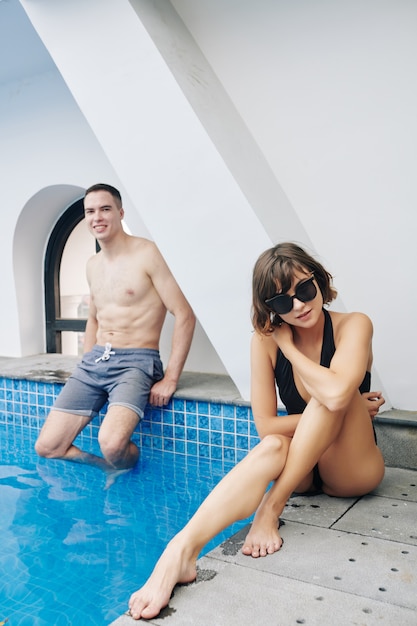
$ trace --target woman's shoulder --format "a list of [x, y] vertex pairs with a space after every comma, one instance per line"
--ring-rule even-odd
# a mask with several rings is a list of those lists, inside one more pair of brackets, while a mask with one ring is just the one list
[[261, 333], [255, 330], [252, 335], [251, 342], [251, 347], [253, 353], [261, 355], [268, 355], [275, 360], [278, 349], [277, 343], [276, 342], [271, 334], [266, 335]]
[[347, 313], [343, 312], [329, 311], [335, 334], [353, 329], [357, 329], [361, 328], [364, 330], [368, 329], [372, 332], [373, 327], [371, 319], [367, 314], [360, 312], [349, 312]]

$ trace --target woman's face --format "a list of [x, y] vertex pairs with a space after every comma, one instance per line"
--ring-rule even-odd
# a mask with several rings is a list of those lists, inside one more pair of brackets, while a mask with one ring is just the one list
[[[314, 278], [314, 274], [307, 270], [295, 270], [290, 289], [286, 292], [282, 292], [278, 288], [277, 295], [286, 297], [276, 299], [275, 309], [283, 321], [293, 326], [308, 327], [312, 326], [317, 322], [322, 310], [323, 304], [323, 298], [317, 282]], [[277, 310], [285, 310], [285, 312], [280, 312]]]

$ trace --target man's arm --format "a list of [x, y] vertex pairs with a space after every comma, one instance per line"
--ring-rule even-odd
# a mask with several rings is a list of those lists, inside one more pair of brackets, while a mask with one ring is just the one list
[[166, 308], [175, 317], [170, 356], [165, 371], [164, 378], [153, 386], [150, 393], [150, 403], [156, 406], [162, 406], [168, 403], [177, 386], [178, 381], [183, 369], [191, 345], [196, 319], [191, 307], [183, 294], [155, 245], [152, 269], [150, 275], [154, 286]]
[[98, 328], [97, 313], [91, 291], [91, 276], [90, 278], [92, 260], [96, 257], [91, 257], [87, 262], [86, 271], [86, 275], [88, 284], [90, 288], [89, 309], [84, 336], [84, 345], [83, 352], [86, 353], [90, 351], [96, 343], [97, 333]]
[[188, 308], [183, 307], [174, 314], [175, 320], [170, 355], [163, 379], [153, 385], [151, 390], [149, 399], [150, 403], [156, 406], [162, 406], [168, 403], [171, 397], [175, 391], [187, 357], [190, 348], [195, 326], [195, 317], [187, 302]]
[[96, 343], [97, 330], [98, 326], [97, 319], [93, 316], [89, 314], [86, 325], [84, 337], [84, 345], [83, 352], [86, 353], [90, 351]]

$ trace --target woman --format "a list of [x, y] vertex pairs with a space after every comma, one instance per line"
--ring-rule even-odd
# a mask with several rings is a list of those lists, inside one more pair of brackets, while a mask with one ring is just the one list
[[[336, 295], [331, 276], [315, 259], [294, 243], [282, 243], [264, 252], [254, 267], [252, 321], [255, 330], [251, 347], [251, 402], [256, 425], [261, 441], [212, 491], [185, 527], [170, 541], [146, 584], [130, 597], [129, 612], [134, 619], [155, 617], [168, 602], [175, 584], [194, 581], [196, 574], [196, 562], [199, 552], [208, 541], [227, 526], [256, 512], [253, 523], [242, 548], [243, 553], [254, 557], [265, 556], [279, 550], [283, 542], [279, 533], [279, 518], [291, 493], [321, 491], [332, 496], [347, 497], [364, 495], [376, 487], [384, 476], [384, 461], [375, 439], [372, 420], [384, 400], [380, 392], [369, 392], [372, 357], [372, 323], [365, 314], [329, 312], [322, 307], [330, 303]], [[277, 417], [276, 384], [289, 415]], [[270, 490], [266, 491], [271, 481], [275, 481]]]

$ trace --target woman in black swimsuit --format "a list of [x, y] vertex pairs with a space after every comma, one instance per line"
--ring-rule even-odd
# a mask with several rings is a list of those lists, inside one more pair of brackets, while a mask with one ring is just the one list
[[[278, 530], [279, 516], [292, 492], [314, 492], [319, 488], [328, 495], [346, 497], [365, 495], [379, 484], [384, 474], [384, 460], [375, 440], [372, 421], [384, 399], [379, 392], [369, 392], [372, 357], [372, 323], [365, 314], [330, 312], [323, 308], [337, 296], [330, 275], [321, 264], [294, 243], [282, 243], [263, 253], [254, 267], [252, 322], [255, 330], [251, 347], [251, 401], [255, 422], [261, 441], [212, 491], [185, 527], [169, 543], [146, 584], [130, 597], [130, 615], [136, 619], [154, 617], [167, 604], [176, 583], [190, 582], [196, 578], [196, 562], [199, 552], [210, 539], [234, 521], [248, 517], [256, 510], [255, 518], [242, 548], [243, 553], [254, 557], [265, 556], [279, 550], [283, 543]], [[289, 414], [277, 417], [277, 388]], [[272, 480], [274, 485], [266, 491]]]

